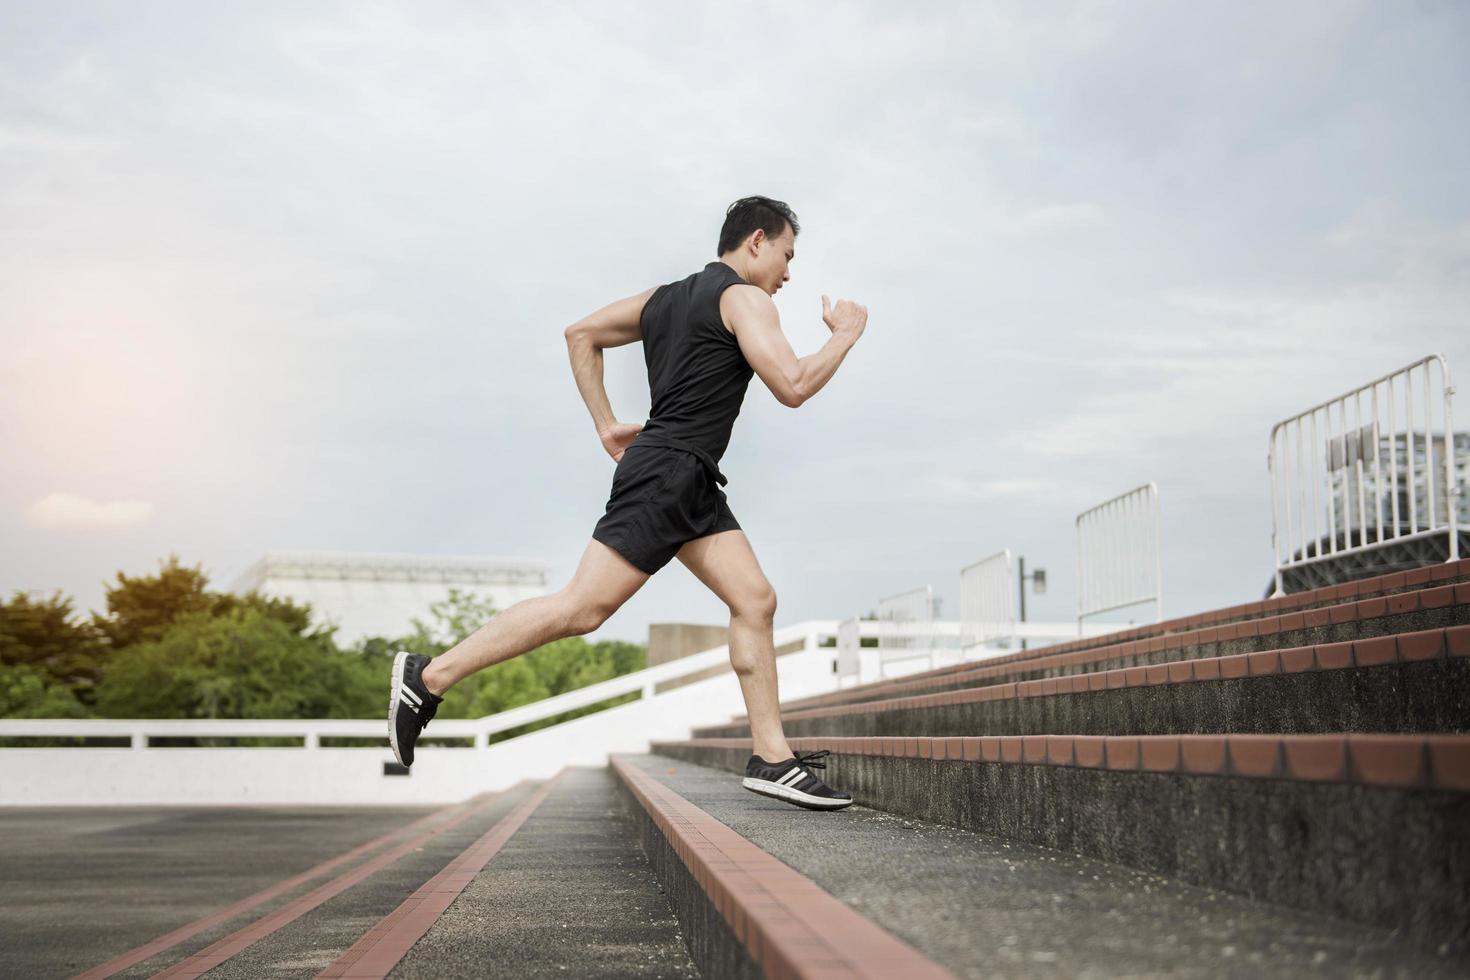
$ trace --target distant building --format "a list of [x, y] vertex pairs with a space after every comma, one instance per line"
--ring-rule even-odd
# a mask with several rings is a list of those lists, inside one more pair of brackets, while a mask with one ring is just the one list
[[[1322, 502], [1330, 530], [1342, 536], [1365, 526], [1371, 541], [1380, 521], [1387, 535], [1396, 524], [1402, 534], [1431, 526], [1431, 484], [1433, 488], [1432, 517], [1436, 527], [1448, 524], [1450, 503], [1444, 490], [1444, 438], [1428, 439], [1423, 433], [1382, 435], [1374, 441], [1371, 426], [1327, 443], [1330, 500]], [[1459, 489], [1454, 502], [1457, 526], [1470, 527], [1470, 432], [1454, 433], [1453, 485]]]
[[312, 605], [316, 626], [337, 625], [337, 642], [348, 646], [367, 636], [399, 637], [411, 631], [413, 618], [429, 621], [431, 604], [447, 599], [451, 587], [491, 601], [497, 609], [547, 592], [547, 565], [538, 561], [484, 558], [321, 552], [270, 552], [250, 566], [231, 586], [232, 592], [242, 595], [250, 591]]

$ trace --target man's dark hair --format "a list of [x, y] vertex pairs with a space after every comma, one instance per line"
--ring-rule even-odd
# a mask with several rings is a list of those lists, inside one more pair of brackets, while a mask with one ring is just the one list
[[736, 201], [727, 209], [726, 216], [719, 238], [717, 255], [723, 255], [735, 249], [750, 235], [761, 228], [769, 238], [779, 237], [789, 224], [793, 237], [799, 234], [799, 226], [795, 215], [787, 203], [762, 196], [751, 196]]

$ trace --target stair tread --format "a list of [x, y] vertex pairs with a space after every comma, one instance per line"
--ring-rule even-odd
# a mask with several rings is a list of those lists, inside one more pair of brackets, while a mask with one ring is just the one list
[[397, 979], [499, 976], [698, 977], [673, 912], [641, 848], [637, 832], [624, 811], [611, 770], [569, 767], [548, 796], [389, 975]]
[[1402, 942], [1392, 933], [1267, 904], [1080, 857], [855, 806], [836, 813], [813, 813], [750, 794], [730, 772], [654, 755], [623, 757], [773, 856], [806, 875], [838, 899], [961, 976], [990, 976], [997, 972], [1062, 976], [1166, 973], [1173, 976], [1247, 975], [1293, 977], [1308, 972], [1378, 971], [1385, 976], [1459, 976], [1452, 966]]

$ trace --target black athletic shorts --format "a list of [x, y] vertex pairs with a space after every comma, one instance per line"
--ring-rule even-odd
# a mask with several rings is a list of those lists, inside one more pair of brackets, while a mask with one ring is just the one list
[[663, 446], [633, 444], [622, 454], [613, 477], [610, 499], [591, 536], [620, 553], [634, 565], [651, 576], [669, 562], [687, 541], [740, 527], [714, 474], [704, 460], [689, 451]]

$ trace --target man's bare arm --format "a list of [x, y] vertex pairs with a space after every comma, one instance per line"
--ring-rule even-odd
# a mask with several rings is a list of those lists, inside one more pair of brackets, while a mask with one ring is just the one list
[[781, 404], [793, 408], [798, 407], [824, 387], [865, 329], [867, 307], [841, 299], [834, 308], [823, 295], [823, 320], [832, 331], [831, 337], [817, 352], [798, 359], [781, 329], [779, 314], [770, 296], [762, 288], [738, 283], [721, 294], [721, 312], [733, 331], [747, 361]]
[[564, 332], [573, 373], [579, 390], [590, 412], [602, 443], [614, 460], [618, 459], [642, 426], [619, 423], [613, 412], [605, 389], [602, 351], [606, 348], [620, 346], [641, 340], [641, 316], [644, 305], [657, 287], [651, 287], [641, 293], [609, 304], [566, 328]]

